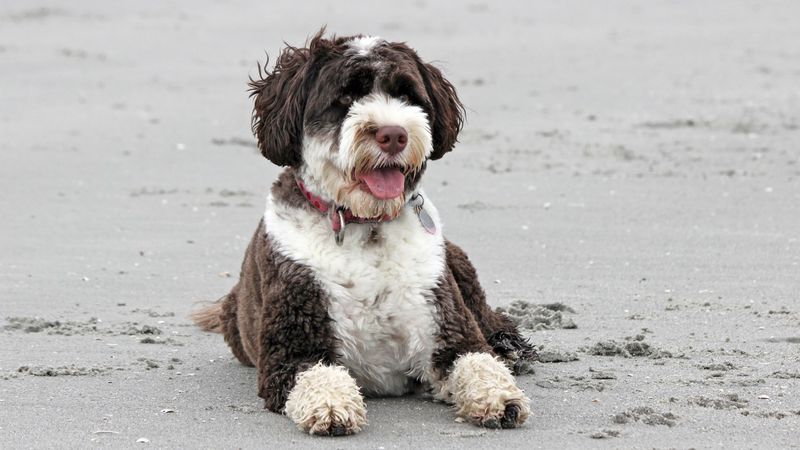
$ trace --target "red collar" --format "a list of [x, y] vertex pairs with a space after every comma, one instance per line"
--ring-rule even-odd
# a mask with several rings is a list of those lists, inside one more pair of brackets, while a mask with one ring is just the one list
[[328, 214], [337, 244], [341, 245], [345, 226], [350, 223], [377, 223], [394, 220], [394, 218], [388, 215], [370, 218], [359, 217], [354, 215], [350, 209], [327, 202], [307, 189], [302, 181], [296, 177], [296, 182], [299, 188], [311, 205], [324, 214]]

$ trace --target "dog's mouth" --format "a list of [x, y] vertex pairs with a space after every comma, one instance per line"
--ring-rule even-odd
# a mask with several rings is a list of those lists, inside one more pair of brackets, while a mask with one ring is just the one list
[[385, 200], [397, 198], [404, 194], [405, 186], [405, 174], [402, 168], [398, 166], [379, 167], [378, 168], [358, 174], [356, 178], [360, 183], [360, 187], [378, 199]]

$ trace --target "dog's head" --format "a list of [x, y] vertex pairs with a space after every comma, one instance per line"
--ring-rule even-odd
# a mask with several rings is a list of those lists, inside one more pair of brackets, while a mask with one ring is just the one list
[[438, 159], [453, 148], [463, 122], [464, 111], [454, 89], [437, 68], [423, 62], [413, 49], [402, 43], [390, 43], [377, 37], [363, 36], [323, 38], [321, 30], [305, 48], [287, 47], [280, 53], [272, 72], [260, 73], [259, 79], [250, 81], [251, 95], [255, 97], [252, 127], [262, 154], [276, 165], [295, 167], [308, 188], [321, 197], [348, 208], [359, 217], [395, 216], [405, 203], [407, 195], [415, 189], [428, 160]]

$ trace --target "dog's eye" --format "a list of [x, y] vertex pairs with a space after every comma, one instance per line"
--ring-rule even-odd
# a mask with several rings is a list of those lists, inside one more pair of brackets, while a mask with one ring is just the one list
[[408, 95], [401, 95], [397, 98], [402, 102], [407, 103], [410, 103], [410, 99]]
[[353, 99], [352, 97], [348, 95], [344, 95], [338, 99], [339, 104], [343, 106], [348, 106], [352, 104], [353, 103]]

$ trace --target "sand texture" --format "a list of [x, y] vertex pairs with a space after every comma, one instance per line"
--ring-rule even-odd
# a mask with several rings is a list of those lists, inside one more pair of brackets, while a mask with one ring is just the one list
[[[800, 3], [793, 1], [498, 1], [438, 2], [160, 1], [127, 2], [2, 0], [0, 10], [0, 448], [373, 448], [783, 448], [800, 446], [800, 28]], [[429, 166], [423, 185], [442, 215], [446, 235], [465, 249], [474, 261], [491, 303], [519, 321], [542, 358], [518, 382], [532, 400], [532, 416], [521, 430], [488, 430], [457, 422], [446, 405], [411, 397], [367, 400], [369, 425], [357, 436], [333, 440], [302, 435], [286, 417], [264, 411], [255, 390], [255, 370], [237, 364], [220, 336], [201, 333], [186, 317], [194, 307], [225, 294], [236, 281], [244, 249], [263, 211], [265, 195], [278, 170], [256, 153], [245, 84], [267, 52], [274, 58], [283, 41], [299, 45], [323, 24], [337, 34], [370, 33], [409, 43], [446, 72], [467, 108], [468, 120], [455, 151]]]

